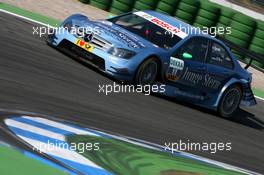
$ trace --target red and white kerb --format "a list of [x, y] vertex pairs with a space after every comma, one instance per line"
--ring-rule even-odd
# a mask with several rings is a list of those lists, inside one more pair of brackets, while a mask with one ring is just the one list
[[182, 31], [176, 27], [173, 26], [155, 17], [144, 12], [138, 11], [140, 12], [135, 12], [133, 13], [155, 24], [171, 33], [176, 35], [183, 39], [183, 38], [187, 37], [188, 34]]

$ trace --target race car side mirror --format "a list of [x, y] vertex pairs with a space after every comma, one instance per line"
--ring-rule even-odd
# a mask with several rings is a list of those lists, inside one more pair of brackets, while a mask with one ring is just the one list
[[185, 51], [182, 55], [183, 58], [186, 59], [192, 59], [192, 55], [186, 52]]

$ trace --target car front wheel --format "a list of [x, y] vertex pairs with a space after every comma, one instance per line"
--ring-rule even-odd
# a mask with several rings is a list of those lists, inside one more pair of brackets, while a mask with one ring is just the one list
[[156, 81], [158, 70], [158, 63], [156, 59], [154, 58], [150, 58], [143, 62], [138, 69], [135, 78], [135, 84], [142, 85], [152, 85]]
[[229, 87], [224, 93], [221, 99], [218, 109], [219, 112], [222, 117], [229, 118], [233, 116], [239, 108], [239, 107], [241, 100], [242, 96], [242, 92], [240, 87], [236, 85], [232, 85], [234, 86]]

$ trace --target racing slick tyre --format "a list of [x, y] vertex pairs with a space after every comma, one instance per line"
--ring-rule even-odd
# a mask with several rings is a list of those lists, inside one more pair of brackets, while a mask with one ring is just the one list
[[107, 10], [109, 8], [108, 4], [106, 4], [100, 3], [94, 0], [91, 0], [89, 4], [93, 6], [103, 10]]
[[160, 0], [160, 1], [165, 3], [168, 4], [172, 5], [172, 6], [176, 7], [180, 1], [181, 0]]
[[134, 9], [141, 10], [150, 10], [154, 9], [153, 6], [148, 5], [140, 1], [136, 1], [135, 6], [134, 4]]
[[230, 35], [226, 35], [225, 38], [226, 39], [234, 43], [239, 46], [246, 48], [247, 47], [249, 43], [248, 42], [237, 38]]
[[170, 14], [169, 13], [158, 8], [154, 11], [156, 11], [167, 15], [172, 15]]
[[119, 15], [123, 13], [124, 13], [124, 12], [120, 10], [113, 7], [111, 7], [109, 11], [110, 13], [114, 14]]
[[264, 39], [258, 38], [259, 37], [254, 37], [251, 42], [251, 44], [261, 47], [263, 47], [264, 45]]
[[[228, 26], [225, 24], [220, 22], [218, 23], [217, 23], [216, 27], [218, 28], [222, 27], [220, 28], [226, 28]], [[226, 30], [225, 29], [225, 31], [226, 31]], [[219, 33], [219, 35], [220, 35], [220, 34]]]
[[188, 13], [196, 13], [198, 8], [195, 6], [187, 4], [183, 2], [180, 2], [178, 6], [178, 9], [180, 9]]
[[232, 18], [233, 17], [235, 13], [234, 10], [231, 9], [227, 7], [221, 7], [221, 16], [226, 16], [224, 17]]
[[231, 19], [227, 17], [223, 16], [220, 16], [218, 22], [219, 23], [226, 24], [224, 25], [229, 25], [231, 23]]
[[255, 37], [257, 37], [263, 39], [264, 39], [264, 27], [262, 31], [262, 29], [256, 29], [255, 33]]
[[251, 27], [255, 27], [256, 23], [254, 19], [253, 21], [253, 18], [250, 17], [243, 14], [238, 13], [233, 16], [233, 20], [234, 20], [241, 23]]
[[191, 0], [193, 1], [187, 0], [182, 0], [181, 2], [185, 3], [190, 5], [197, 6], [199, 5], [199, 1]]
[[202, 30], [204, 26], [198, 23], [193, 23], [193, 26], [197, 27]]
[[242, 93], [241, 88], [237, 85], [232, 85], [226, 89], [223, 94], [219, 104], [218, 107], [218, 111], [221, 116], [225, 118], [231, 118], [239, 108], [240, 103], [242, 98]]
[[203, 9], [200, 9], [198, 13], [198, 16], [200, 16], [204, 18], [207, 18], [209, 20], [213, 20], [217, 19], [218, 15], [218, 14], [213, 13]]
[[253, 51], [262, 55], [264, 55], [264, 48], [260, 46], [260, 47], [256, 45], [252, 44], [251, 44], [249, 48], [249, 50]]
[[107, 5], [111, 4], [111, 0], [92, 0], [90, 1], [95, 1], [102, 4], [109, 4]]
[[250, 41], [251, 37], [251, 36], [246, 33], [240, 31], [235, 29], [231, 29], [231, 33], [230, 36], [232, 36], [241, 40], [246, 41]]
[[137, 2], [135, 3], [140, 2], [148, 6], [151, 6], [153, 8], [157, 5], [158, 1], [159, 0], [137, 0], [139, 1], [135, 1]]
[[254, 28], [239, 22], [233, 20], [230, 25], [231, 28], [236, 29], [244, 33], [246, 33], [250, 35], [254, 32]]
[[263, 68], [264, 66], [264, 65], [258, 62], [259, 61], [254, 61], [253, 59], [252, 64], [253, 65], [259, 68]]
[[156, 10], [158, 10], [158, 9], [165, 12], [169, 14], [172, 14], [174, 12], [175, 8], [169, 4], [163, 3], [165, 2], [160, 1], [157, 6]]
[[212, 4], [208, 2], [203, 2], [202, 4], [201, 2], [200, 8], [208, 11], [215, 14], [219, 14], [220, 10], [220, 8], [219, 8], [215, 5]]
[[193, 16], [193, 15], [181, 10], [177, 10], [175, 14], [175, 16], [181, 19], [182, 20], [187, 21], [187, 23], [192, 23], [194, 17]]
[[152, 85], [156, 81], [158, 73], [158, 63], [157, 59], [153, 58], [149, 58], [142, 63], [137, 70], [135, 77], [134, 83], [138, 85]]
[[264, 22], [260, 20], [258, 20], [257, 23], [257, 27], [258, 29], [262, 29], [263, 31], [264, 27]]
[[111, 5], [111, 8], [109, 9], [113, 8], [117, 9], [123, 12], [127, 12], [131, 10], [131, 6], [128, 5], [118, 1], [119, 0], [114, 0]]
[[201, 25], [209, 27], [214, 26], [215, 22], [203, 17], [199, 16], [197, 16], [195, 20], [195, 22], [201, 24]]
[[87, 4], [89, 3], [89, 0], [78, 0], [81, 2]]
[[131, 1], [125, 0], [117, 0], [120, 2], [127, 5], [132, 6], [134, 4], [134, 0], [129, 0]]

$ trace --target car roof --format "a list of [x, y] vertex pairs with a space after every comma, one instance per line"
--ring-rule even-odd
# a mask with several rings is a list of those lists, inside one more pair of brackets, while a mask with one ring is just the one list
[[[190, 25], [186, 23], [175, 17], [174, 17], [164, 14], [155, 11], [149, 10], [145, 10], [142, 12], [144, 12], [157, 18], [171, 25], [180, 29], [190, 36], [190, 35], [195, 36], [200, 36], [211, 37], [210, 35], [202, 33], [200, 29], [196, 27]], [[201, 32], [192, 32], [196, 30]]]
[[[180, 29], [183, 28], [188, 29], [184, 31], [188, 36], [188, 37], [192, 37], [197, 36], [204, 37], [215, 41], [222, 44], [223, 45], [230, 50], [229, 47], [226, 46], [225, 43], [218, 39], [208, 34], [202, 33], [200, 29], [197, 27], [191, 26], [190, 24], [186, 23], [175, 17], [171, 16], [161, 13], [151, 10], [146, 10], [142, 11], [157, 18], [171, 25]], [[194, 31], [190, 29], [196, 29], [197, 31], [199, 30], [200, 32], [191, 32]]]

